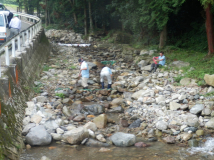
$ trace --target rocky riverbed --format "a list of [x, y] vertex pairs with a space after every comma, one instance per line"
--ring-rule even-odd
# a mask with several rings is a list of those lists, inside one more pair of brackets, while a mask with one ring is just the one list
[[[150, 145], [141, 141], [137, 141], [137, 137], [142, 137], [150, 142], [156, 141], [160, 141], [171, 144], [175, 143], [181, 146], [197, 146], [198, 141], [202, 140], [204, 135], [212, 135], [214, 127], [214, 104], [212, 96], [208, 97], [203, 95], [214, 91], [213, 87], [198, 87], [195, 80], [187, 78], [182, 79], [179, 86], [175, 86], [175, 77], [186, 74], [181, 70], [173, 70], [173, 67], [178, 67], [188, 66], [188, 63], [180, 61], [175, 61], [167, 65], [172, 67], [171, 71], [166, 71], [164, 67], [159, 69], [154, 73], [149, 73], [152, 56], [159, 54], [154, 50], [140, 50], [127, 49], [127, 45], [115, 44], [100, 44], [96, 42], [95, 38], [90, 37], [88, 41], [81, 39], [81, 35], [76, 34], [72, 32], [51, 30], [47, 33], [47, 37], [51, 40], [58, 41], [62, 43], [92, 43], [91, 47], [74, 47], [60, 46], [54, 43], [52, 44], [53, 50], [48, 61], [44, 66], [44, 70], [41, 74], [41, 78], [36, 81], [34, 89], [37, 93], [31, 101], [27, 102], [27, 106], [23, 123], [23, 136], [26, 147], [47, 145], [54, 141], [60, 144], [95, 146], [104, 147], [103, 152], [108, 151], [108, 147], [113, 145], [121, 147], [135, 146], [138, 147], [147, 147]], [[112, 61], [117, 62], [110, 66], [113, 73], [113, 80], [112, 89], [108, 89], [101, 90], [100, 79], [99, 75], [103, 65], [100, 61]], [[79, 71], [78, 58], [83, 58], [90, 66], [89, 90], [84, 90], [81, 86], [81, 79], [78, 80]], [[207, 75], [206, 82], [211, 85], [211, 76]], [[105, 83], [107, 88], [107, 80]]]

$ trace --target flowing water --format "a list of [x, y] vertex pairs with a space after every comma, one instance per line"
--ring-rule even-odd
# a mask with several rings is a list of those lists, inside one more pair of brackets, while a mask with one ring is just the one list
[[77, 146], [73, 146], [66, 144], [58, 144], [54, 142], [49, 146], [32, 147], [31, 149], [25, 150], [21, 156], [20, 160], [40, 160], [42, 156], [46, 156], [52, 160], [110, 160], [214, 160], [214, 138], [208, 138], [206, 142], [199, 147], [192, 148], [190, 149], [186, 148], [182, 148], [175, 145], [171, 145], [160, 142], [145, 142], [152, 145], [146, 148], [127, 147], [121, 148], [123, 147], [109, 147], [110, 152], [99, 152], [101, 147], [97, 147]]

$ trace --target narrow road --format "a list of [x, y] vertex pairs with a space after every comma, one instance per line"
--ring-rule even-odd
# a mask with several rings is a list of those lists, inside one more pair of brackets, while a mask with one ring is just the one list
[[[22, 20], [21, 27], [21, 31], [22, 31], [28, 28], [31, 24], [27, 22], [23, 22]], [[3, 55], [0, 55], [0, 63], [1, 65], [5, 65], [6, 64], [5, 61], [5, 54], [1, 54]], [[12, 49], [9, 49], [9, 56], [13, 55], [12, 54]], [[6, 67], [1, 66], [0, 70], [1, 69], [2, 70], [6, 68]], [[17, 46], [16, 44], [16, 48], [17, 50]]]

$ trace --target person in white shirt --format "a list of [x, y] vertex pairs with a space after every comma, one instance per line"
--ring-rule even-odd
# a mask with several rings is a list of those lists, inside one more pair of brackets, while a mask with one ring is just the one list
[[87, 63], [81, 58], [81, 59], [78, 60], [78, 61], [80, 65], [80, 70], [81, 72], [79, 76], [82, 76], [82, 83], [83, 89], [88, 89], [88, 82], [87, 84], [89, 77], [89, 67]]
[[108, 83], [108, 89], [112, 88], [111, 87], [112, 81], [112, 72], [110, 68], [109, 67], [105, 67], [101, 70], [100, 77], [101, 77], [100, 80], [102, 87], [103, 90], [104, 88], [104, 77], [107, 77]]
[[17, 14], [15, 14], [14, 17], [9, 24], [9, 26], [11, 29], [10, 28], [10, 33], [11, 37], [12, 37], [20, 32], [21, 26], [21, 20], [19, 19]]

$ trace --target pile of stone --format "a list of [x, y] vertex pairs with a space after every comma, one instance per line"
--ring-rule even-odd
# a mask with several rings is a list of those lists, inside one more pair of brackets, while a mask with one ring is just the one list
[[86, 43], [82, 38], [82, 34], [75, 33], [74, 31], [70, 30], [59, 30], [51, 29], [49, 30], [45, 33], [48, 39], [50, 39], [52, 41], [64, 43], [71, 44]]
[[[186, 142], [202, 136], [207, 132], [209, 132], [206, 128], [214, 129], [214, 113], [213, 108], [214, 104], [210, 97], [201, 96], [214, 91], [213, 87], [205, 88], [198, 87], [195, 80], [187, 78], [181, 79], [180, 86], [174, 86], [175, 78], [184, 75], [183, 70], [175, 71], [177, 70], [166, 71], [159, 69], [153, 74], [146, 71], [150, 69], [151, 57], [156, 51], [152, 50], [148, 51], [145, 50], [141, 51], [125, 51], [122, 46], [118, 45], [101, 44], [93, 47], [83, 48], [57, 46], [57, 54], [51, 56], [47, 65], [51, 68], [47, 71], [43, 71], [41, 75], [41, 79], [35, 82], [35, 86], [41, 89], [41, 93], [27, 103], [26, 116], [23, 122], [23, 135], [27, 144], [34, 145], [45, 145], [49, 144], [54, 140], [74, 145], [79, 144], [84, 144], [90, 146], [99, 146], [106, 147], [112, 144], [119, 146], [128, 146], [132, 145], [145, 147], [147, 145], [143, 143], [136, 143], [136, 136], [143, 137], [151, 141], [162, 139], [167, 143]], [[117, 59], [117, 63], [113, 65], [112, 70], [114, 77], [112, 86], [112, 90], [96, 90], [100, 88], [99, 74], [102, 66], [100, 61]], [[78, 80], [79, 71], [77, 59], [81, 57], [88, 62], [90, 69], [90, 77], [88, 82], [90, 90], [82, 90], [81, 85], [81, 80]], [[176, 61], [169, 66], [180, 67], [190, 65], [184, 62]], [[118, 122], [108, 118], [107, 114], [117, 114], [120, 119]], [[127, 57], [133, 57], [133, 55], [139, 55], [134, 58], [127, 60]], [[50, 30], [48, 34], [53, 33]]]

